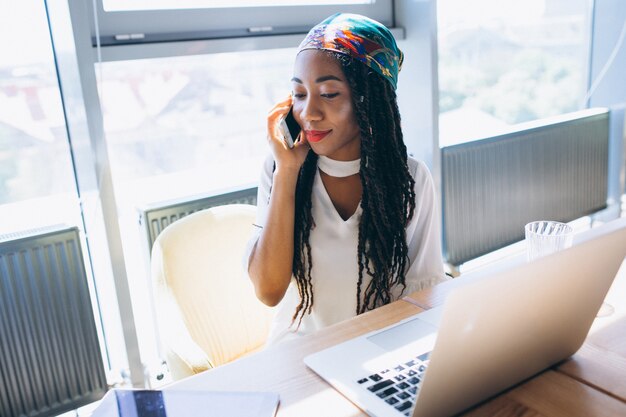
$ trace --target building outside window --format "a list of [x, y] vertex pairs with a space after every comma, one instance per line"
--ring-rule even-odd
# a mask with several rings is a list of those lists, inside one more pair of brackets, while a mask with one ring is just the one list
[[437, 2], [438, 12], [440, 136], [440, 147], [492, 135], [512, 125], [578, 110], [584, 107], [585, 88], [587, 83], [588, 50], [590, 31], [588, 2], [584, 0], [533, 0], [525, 2], [488, 0], [461, 2], [453, 0], [441, 0]]

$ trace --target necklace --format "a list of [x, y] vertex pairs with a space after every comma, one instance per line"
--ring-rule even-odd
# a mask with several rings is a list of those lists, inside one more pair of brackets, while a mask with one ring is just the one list
[[319, 155], [318, 160], [318, 168], [325, 173], [330, 176], [335, 177], [347, 177], [359, 173], [360, 169], [360, 158], [352, 161], [340, 161], [334, 160], [324, 156]]

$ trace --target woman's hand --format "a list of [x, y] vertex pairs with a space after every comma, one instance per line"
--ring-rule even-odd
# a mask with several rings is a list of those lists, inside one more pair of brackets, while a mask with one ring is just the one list
[[288, 114], [293, 100], [290, 96], [273, 107], [268, 116], [268, 140], [276, 165], [276, 169], [271, 175], [271, 191], [267, 209], [266, 220], [258, 240], [252, 250], [249, 261], [248, 269], [249, 275], [254, 285], [256, 294], [259, 300], [270, 306], [275, 306], [282, 300], [291, 282], [294, 248], [295, 195], [299, 171], [310, 149], [308, 142], [302, 139], [295, 143], [291, 149], [286, 144], [279, 126], [280, 120]]
[[295, 143], [293, 148], [289, 148], [284, 139], [279, 126], [281, 119], [287, 115], [292, 105], [292, 98], [290, 95], [288, 98], [276, 104], [269, 113], [268, 118], [268, 140], [276, 165], [276, 170], [285, 170], [299, 172], [300, 168], [304, 162], [309, 151], [310, 147], [303, 134], [300, 135], [300, 140]]

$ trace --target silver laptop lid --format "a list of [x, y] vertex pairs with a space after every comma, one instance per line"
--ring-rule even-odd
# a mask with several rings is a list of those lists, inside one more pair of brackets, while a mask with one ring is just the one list
[[414, 417], [448, 416], [463, 410], [525, 379], [570, 356], [580, 348], [626, 254], [626, 228], [621, 220], [621, 227], [606, 225], [600, 235], [573, 247], [536, 261], [486, 278], [478, 282], [458, 288], [449, 295], [446, 301], [437, 339], [413, 414]]

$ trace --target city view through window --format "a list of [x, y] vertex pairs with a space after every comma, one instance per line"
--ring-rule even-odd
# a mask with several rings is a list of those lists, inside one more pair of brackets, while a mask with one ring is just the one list
[[583, 106], [586, 82], [586, 68], [589, 34], [587, 1], [581, 0], [532, 0], [524, 2], [491, 0], [480, 0], [472, 2], [460, 2], [452, 0], [441, 0], [437, 2], [438, 12], [440, 136], [440, 146], [488, 136], [515, 124], [578, 110]]

